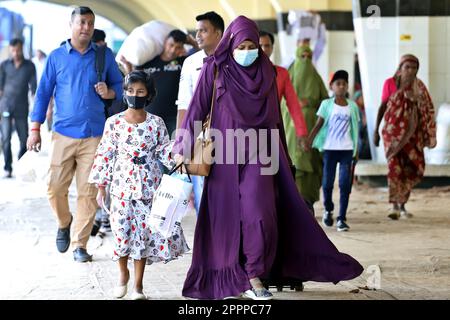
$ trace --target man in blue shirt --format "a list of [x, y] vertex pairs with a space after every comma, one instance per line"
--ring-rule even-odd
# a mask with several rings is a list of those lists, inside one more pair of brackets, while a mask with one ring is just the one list
[[88, 184], [88, 178], [93, 162], [96, 149], [104, 129], [105, 117], [103, 99], [122, 99], [122, 77], [111, 50], [106, 49], [104, 70], [100, 82], [97, 77], [95, 64], [97, 47], [91, 40], [94, 30], [95, 14], [87, 7], [78, 7], [72, 12], [70, 25], [72, 36], [49, 55], [36, 95], [34, 109], [31, 114], [31, 130], [27, 145], [29, 150], [40, 150], [40, 126], [45, 121], [47, 108], [51, 97], [54, 95], [54, 107], [51, 160], [47, 193], [51, 207], [57, 218], [59, 227], [56, 240], [57, 249], [61, 252], [66, 252], [70, 245], [70, 227], [73, 220], [68, 201], [68, 190], [74, 176], [76, 176], [77, 192], [77, 212], [75, 216], [72, 244], [75, 261], [81, 262], [92, 261], [92, 256], [87, 253], [86, 248], [92, 227], [97, 206], [96, 199], [97, 190], [94, 184]]

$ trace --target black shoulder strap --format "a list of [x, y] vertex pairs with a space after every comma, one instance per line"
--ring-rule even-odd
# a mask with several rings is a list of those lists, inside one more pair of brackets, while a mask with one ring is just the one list
[[97, 77], [97, 81], [100, 82], [102, 81], [102, 76], [104, 69], [105, 64], [106, 46], [99, 46], [97, 47], [96, 56], [96, 61], [95, 65]]
[[[102, 77], [105, 65], [106, 46], [97, 46], [96, 54], [95, 59], [95, 66], [97, 78], [97, 82], [102, 82]], [[108, 106], [110, 105], [108, 101], [103, 99], [102, 99], [104, 103], [104, 108], [105, 118], [108, 118]]]

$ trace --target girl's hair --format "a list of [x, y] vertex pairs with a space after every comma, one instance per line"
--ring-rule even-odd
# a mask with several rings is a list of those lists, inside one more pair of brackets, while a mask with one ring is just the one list
[[140, 82], [144, 84], [147, 90], [148, 103], [151, 103], [154, 99], [157, 93], [155, 85], [154, 78], [148, 73], [142, 70], [136, 70], [131, 72], [125, 77], [123, 85], [123, 89], [126, 91], [131, 84]]

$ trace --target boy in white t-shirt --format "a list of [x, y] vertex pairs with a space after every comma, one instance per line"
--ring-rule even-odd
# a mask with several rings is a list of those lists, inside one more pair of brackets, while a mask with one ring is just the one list
[[323, 153], [323, 171], [322, 186], [325, 210], [322, 221], [325, 226], [330, 227], [333, 225], [333, 216], [334, 204], [332, 200], [332, 196], [333, 188], [336, 172], [337, 163], [339, 163], [339, 178], [340, 200], [339, 215], [337, 218], [337, 231], [348, 231], [349, 227], [346, 223], [346, 215], [352, 183], [352, 179], [351, 175], [353, 158], [356, 158], [357, 152], [359, 114], [357, 105], [352, 101], [346, 98], [348, 87], [348, 73], [343, 70], [336, 71], [330, 83], [331, 88], [334, 93], [334, 97], [324, 100], [321, 104], [317, 113], [318, 117], [317, 123], [311, 132], [308, 141], [308, 146], [316, 148]]

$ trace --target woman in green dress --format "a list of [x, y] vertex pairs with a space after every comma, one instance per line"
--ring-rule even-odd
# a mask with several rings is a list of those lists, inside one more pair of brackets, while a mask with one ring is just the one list
[[[286, 105], [285, 101], [283, 101], [281, 107], [286, 136], [289, 154], [296, 168], [296, 182], [299, 192], [307, 203], [313, 213], [313, 204], [320, 199], [320, 191], [322, 175], [322, 161], [321, 154], [315, 149], [305, 150], [300, 141], [296, 137], [294, 125]], [[328, 98], [328, 93], [322, 79], [315, 68], [312, 62], [312, 50], [307, 46], [301, 46], [297, 48], [296, 59], [289, 69], [290, 78], [302, 106], [302, 110], [309, 133], [316, 123], [317, 118], [316, 114], [322, 100]]]

